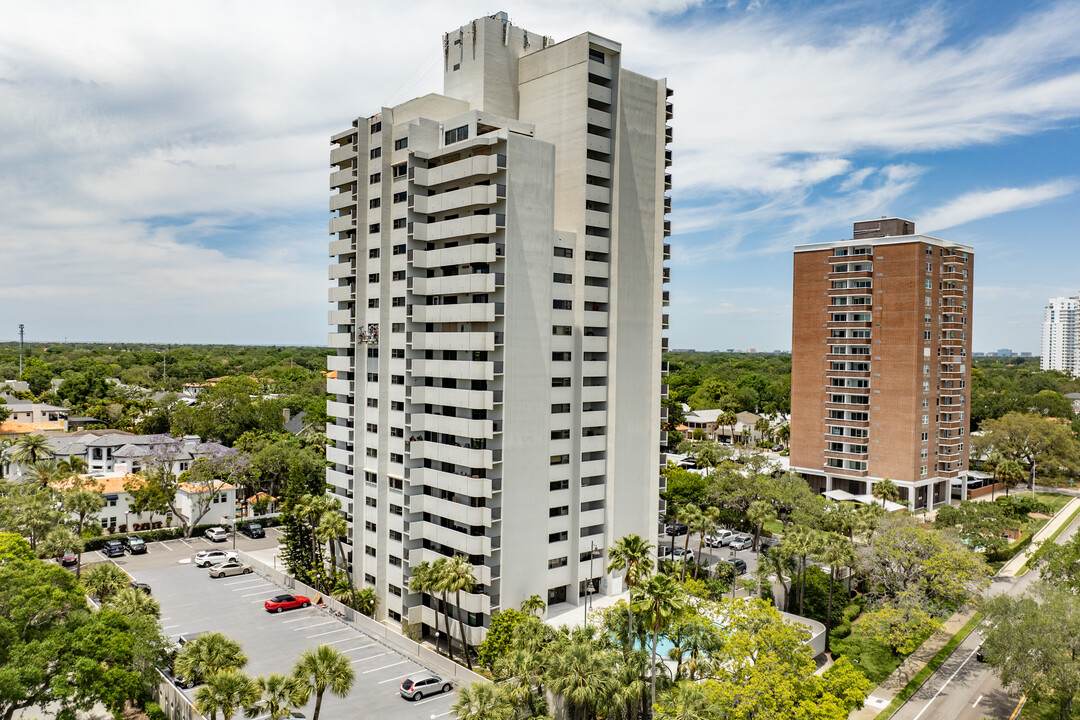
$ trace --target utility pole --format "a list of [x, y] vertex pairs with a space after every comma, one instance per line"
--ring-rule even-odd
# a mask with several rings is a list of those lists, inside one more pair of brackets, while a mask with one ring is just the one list
[[22, 379], [23, 369], [23, 356], [24, 334], [24, 324], [19, 323], [19, 328], [19, 378]]

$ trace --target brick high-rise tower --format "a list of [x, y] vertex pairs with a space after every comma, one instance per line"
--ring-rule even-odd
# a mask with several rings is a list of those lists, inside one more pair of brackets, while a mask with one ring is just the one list
[[854, 223], [854, 239], [795, 247], [792, 371], [791, 467], [803, 474], [817, 491], [841, 490], [856, 495], [871, 494], [874, 483], [888, 477], [899, 486], [901, 503], [916, 511], [948, 502], [953, 481], [963, 481], [967, 467], [970, 394], [972, 247], [914, 233], [914, 222], [893, 218]]

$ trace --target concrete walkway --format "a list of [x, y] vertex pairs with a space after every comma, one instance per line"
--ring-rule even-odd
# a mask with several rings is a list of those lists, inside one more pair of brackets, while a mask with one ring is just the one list
[[[951, 616], [938, 631], [928, 639], [876, 688], [871, 691], [863, 708], [852, 713], [848, 720], [873, 720], [899, 693], [906, 685], [971, 618], [977, 610], [967, 606], [964, 610]], [[1074, 497], [1045, 525], [1036, 534], [1029, 545], [1011, 560], [996, 574], [1000, 577], [1016, 577], [1028, 559], [1048, 537], [1064, 526], [1072, 514], [1080, 505], [1080, 497]]]

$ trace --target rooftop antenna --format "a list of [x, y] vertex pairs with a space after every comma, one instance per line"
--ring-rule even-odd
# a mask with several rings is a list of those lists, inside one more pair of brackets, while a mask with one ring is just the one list
[[23, 369], [23, 357], [24, 335], [24, 324], [19, 323], [19, 334], [20, 338], [19, 343], [19, 378], [22, 379]]

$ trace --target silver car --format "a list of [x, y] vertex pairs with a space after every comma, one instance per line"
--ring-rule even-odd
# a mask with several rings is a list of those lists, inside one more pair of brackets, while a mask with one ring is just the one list
[[753, 543], [753, 537], [746, 535], [740, 535], [731, 541], [729, 547], [735, 550], [743, 550], [752, 547]]
[[249, 574], [253, 572], [252, 568], [235, 560], [230, 560], [225, 562], [219, 563], [214, 565], [209, 568], [209, 577], [216, 578], [226, 577], [234, 575]]
[[407, 678], [400, 686], [400, 693], [405, 699], [419, 700], [424, 697], [442, 692], [449, 692], [452, 686], [450, 682], [432, 673], [425, 673]]

